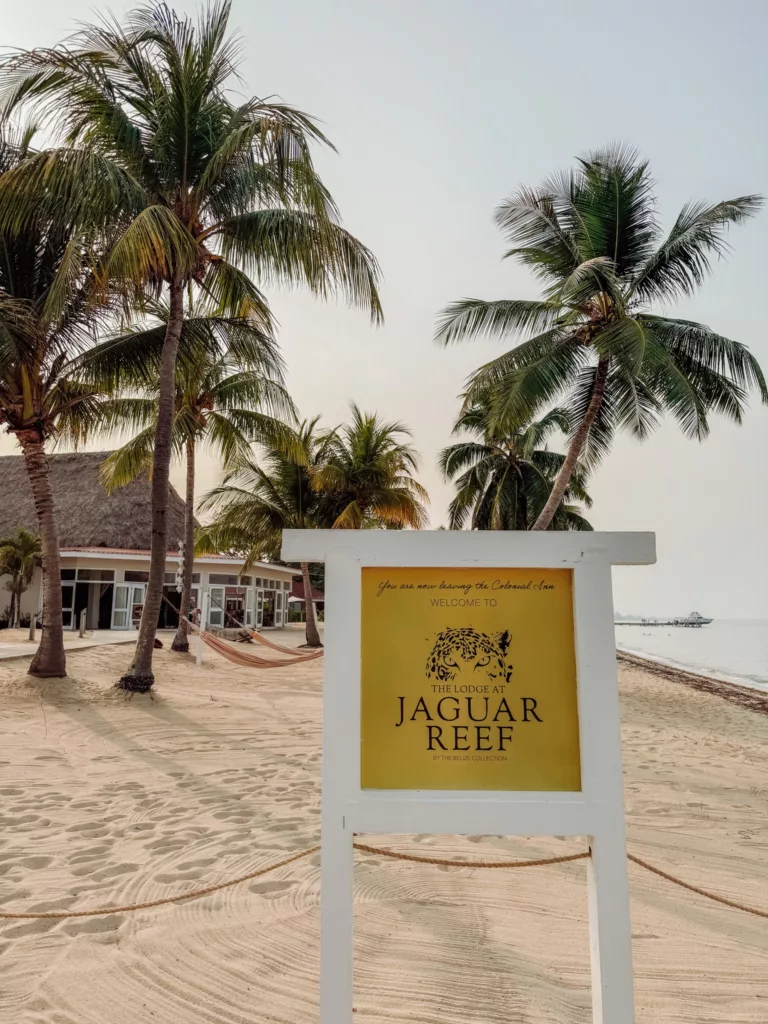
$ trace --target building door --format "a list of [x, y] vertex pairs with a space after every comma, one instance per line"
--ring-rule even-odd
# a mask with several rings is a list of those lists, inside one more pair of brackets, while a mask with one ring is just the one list
[[218, 627], [222, 627], [224, 623], [225, 593], [225, 588], [214, 586], [209, 589], [208, 625]]
[[245, 619], [245, 626], [252, 627], [254, 623], [254, 591], [251, 587], [246, 590]]
[[131, 588], [131, 625], [133, 629], [138, 630], [140, 623], [144, 605], [146, 588], [144, 584], [137, 585], [132, 583]]
[[278, 590], [275, 594], [275, 628], [281, 628], [284, 624], [284, 591]]
[[138, 629], [143, 609], [146, 589], [144, 585], [128, 584], [114, 584], [114, 601], [112, 613], [112, 629], [121, 630]]
[[75, 588], [74, 583], [62, 583], [62, 620], [64, 629], [74, 629], [74, 592]]
[[263, 628], [264, 612], [264, 590], [256, 590], [255, 624], [256, 628]]
[[112, 614], [111, 628], [117, 630], [127, 630], [129, 627], [129, 609], [131, 585], [123, 584], [116, 584], [114, 590], [114, 600]]

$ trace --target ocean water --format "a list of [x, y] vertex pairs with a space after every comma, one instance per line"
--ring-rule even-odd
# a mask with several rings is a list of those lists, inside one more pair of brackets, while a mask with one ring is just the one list
[[615, 628], [617, 648], [677, 667], [763, 690], [768, 692], [768, 620], [755, 620], [715, 619], [712, 624], [695, 629], [689, 628], [618, 624]]

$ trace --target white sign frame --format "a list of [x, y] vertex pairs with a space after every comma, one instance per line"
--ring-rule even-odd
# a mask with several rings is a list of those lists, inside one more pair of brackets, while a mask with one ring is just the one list
[[[287, 561], [325, 562], [325, 644], [323, 698], [320, 1002], [320, 1024], [353, 1024], [353, 842], [355, 833], [438, 834], [502, 834], [518, 836], [587, 836], [591, 855], [588, 865], [588, 904], [592, 983], [593, 1024], [631, 1024], [635, 1021], [622, 776], [620, 725], [611, 576], [611, 565], [646, 565], [655, 562], [655, 537], [653, 533], [305, 530], [283, 532], [282, 558]], [[361, 568], [392, 567], [572, 569], [582, 788], [580, 792], [362, 790], [360, 784]]]

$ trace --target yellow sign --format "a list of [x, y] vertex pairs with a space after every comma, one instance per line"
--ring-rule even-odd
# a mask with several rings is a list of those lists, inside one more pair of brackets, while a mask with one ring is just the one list
[[384, 789], [577, 791], [581, 789], [571, 569], [362, 568], [361, 788]]

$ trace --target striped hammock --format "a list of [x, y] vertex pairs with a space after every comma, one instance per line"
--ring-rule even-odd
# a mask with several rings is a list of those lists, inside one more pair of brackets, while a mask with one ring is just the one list
[[199, 631], [199, 635], [206, 645], [232, 663], [244, 667], [251, 667], [269, 669], [274, 668], [293, 667], [304, 662], [315, 660], [323, 655], [323, 650], [293, 658], [289, 661], [268, 659], [262, 658], [243, 649], [241, 645], [236, 645], [204, 631]]

